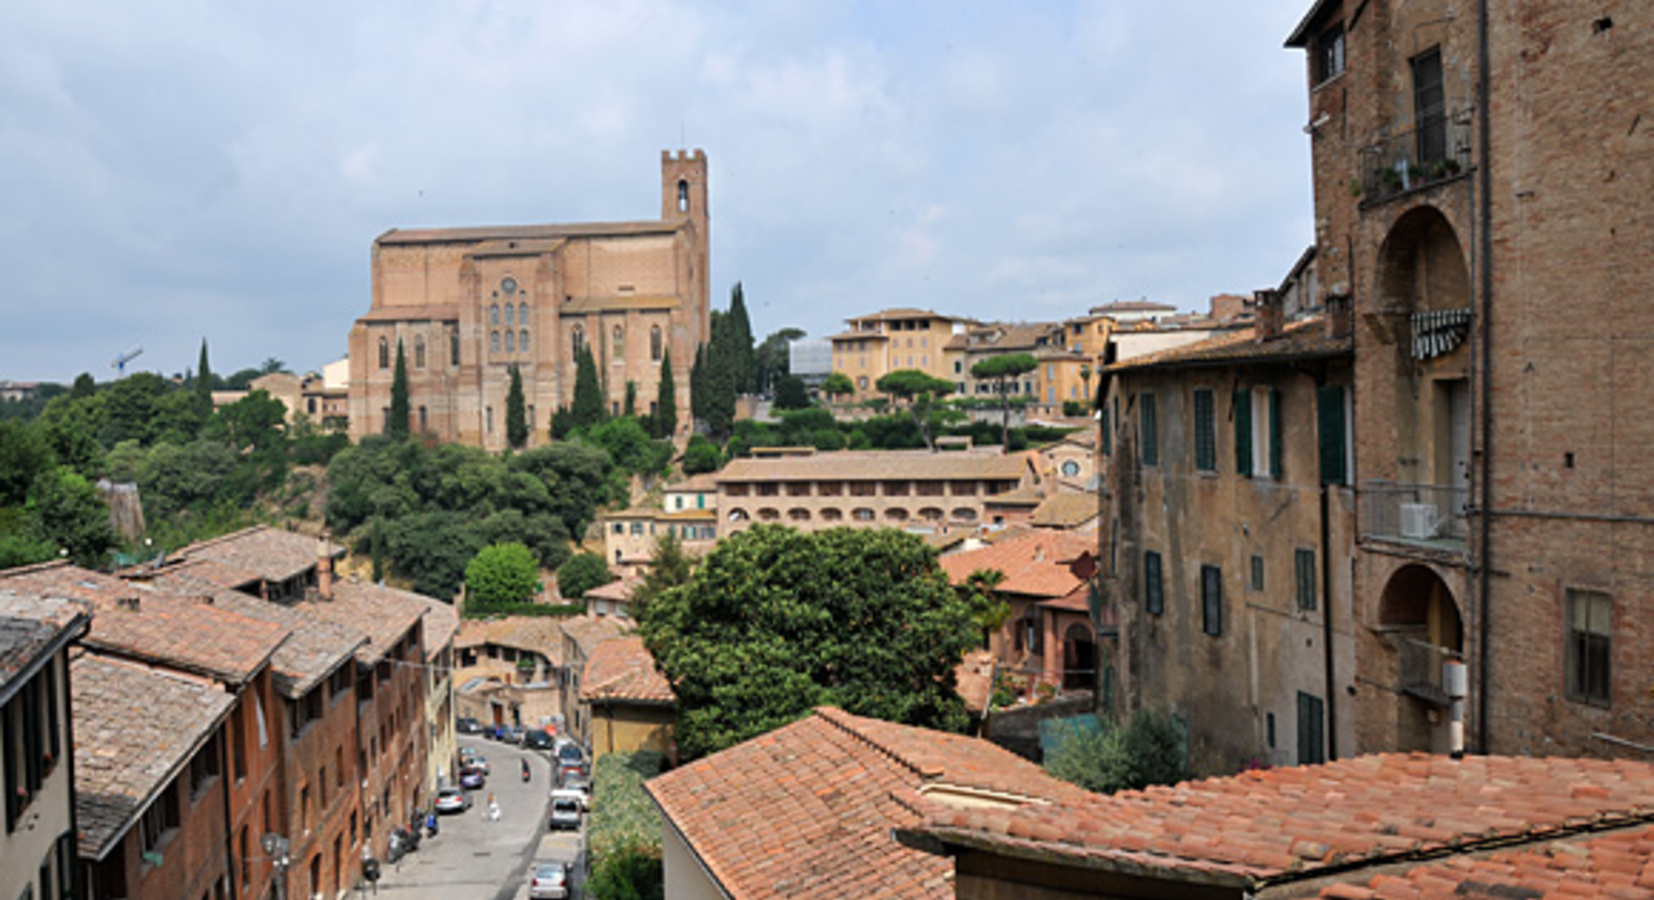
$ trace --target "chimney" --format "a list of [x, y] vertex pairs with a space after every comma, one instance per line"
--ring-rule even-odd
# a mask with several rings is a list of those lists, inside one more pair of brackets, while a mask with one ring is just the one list
[[1353, 332], [1353, 304], [1351, 296], [1346, 291], [1326, 296], [1325, 300], [1326, 318], [1326, 335], [1330, 338], [1337, 338], [1349, 335]]
[[319, 600], [328, 601], [332, 600], [333, 576], [333, 562], [330, 550], [330, 542], [325, 533], [317, 539], [317, 593]]
[[1284, 323], [1284, 315], [1280, 292], [1272, 289], [1259, 289], [1254, 292], [1253, 304], [1256, 316], [1255, 325], [1255, 338], [1260, 341], [1269, 340], [1280, 336]]

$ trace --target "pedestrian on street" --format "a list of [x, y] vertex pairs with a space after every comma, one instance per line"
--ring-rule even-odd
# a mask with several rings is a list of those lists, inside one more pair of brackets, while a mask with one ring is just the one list
[[490, 821], [498, 821], [500, 817], [500, 808], [494, 794], [490, 793], [488, 798], [489, 818]]

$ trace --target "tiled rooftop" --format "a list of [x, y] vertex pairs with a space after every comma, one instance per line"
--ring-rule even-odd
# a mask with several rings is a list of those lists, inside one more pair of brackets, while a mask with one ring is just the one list
[[[174, 552], [170, 556], [192, 560], [208, 560], [233, 570], [250, 573], [265, 581], [280, 582], [297, 576], [316, 566], [324, 545], [319, 539], [278, 528], [260, 525], [213, 539], [186, 546]], [[325, 546], [329, 554], [335, 556], [344, 551], [342, 546], [329, 542]], [[224, 583], [229, 588], [237, 585]]]
[[530, 651], [542, 654], [555, 665], [562, 665], [563, 635], [560, 619], [535, 616], [511, 616], [492, 619], [467, 619], [461, 623], [454, 640], [455, 648], [468, 648], [492, 645]]
[[1347, 335], [1336, 338], [1327, 338], [1324, 318], [1317, 317], [1287, 324], [1277, 337], [1259, 341], [1253, 328], [1243, 328], [1201, 341], [1134, 357], [1107, 367], [1108, 372], [1124, 372], [1152, 368], [1226, 364], [1251, 361], [1314, 359], [1348, 356], [1353, 352], [1353, 339]]
[[963, 584], [977, 570], [999, 571], [1005, 576], [996, 588], [1000, 592], [1040, 598], [1056, 598], [1068, 596], [1085, 584], [1085, 579], [1074, 570], [1083, 556], [1096, 551], [1095, 538], [1041, 528], [976, 550], [960, 552], [941, 557], [937, 562], [955, 585]]
[[589, 615], [581, 615], [558, 620], [563, 633], [575, 642], [579, 655], [587, 659], [599, 643], [619, 636], [624, 633], [628, 626], [614, 617], [601, 617]]
[[953, 898], [952, 862], [897, 844], [890, 836], [891, 827], [919, 824], [925, 815], [946, 808], [938, 793], [922, 793], [945, 785], [968, 791], [988, 791], [1003, 802], [1078, 799], [1083, 791], [1045, 776], [1037, 767], [999, 747], [977, 739], [877, 721], [823, 708], [799, 721], [657, 777], [645, 786], [715, 879], [733, 898]]
[[1031, 514], [1029, 521], [1033, 526], [1045, 528], [1073, 528], [1097, 518], [1099, 514], [1097, 494], [1062, 492], [1047, 497]]
[[370, 583], [345, 581], [333, 584], [333, 599], [306, 603], [302, 607], [323, 620], [361, 629], [368, 633], [369, 641], [357, 650], [357, 659], [364, 664], [375, 664], [420, 621], [433, 601], [419, 594]]
[[589, 590], [585, 592], [584, 597], [588, 600], [602, 600], [621, 603], [629, 603], [632, 599], [635, 591], [644, 581], [640, 578], [623, 578]]
[[79, 851], [82, 857], [101, 858], [131, 826], [160, 789], [170, 784], [235, 703], [235, 697], [200, 680], [92, 654], [82, 654], [72, 662], [71, 684], [73, 725], [75, 734], [75, 799], [79, 830]]
[[82, 642], [89, 647], [217, 677], [238, 685], [247, 681], [269, 661], [288, 635], [286, 627], [257, 620], [202, 602], [199, 595], [189, 597], [59, 562], [0, 571], [0, 588], [77, 599], [95, 607], [91, 631]]
[[580, 699], [585, 702], [629, 702], [647, 704], [676, 704], [676, 695], [667, 679], [656, 668], [654, 659], [645, 646], [641, 637], [624, 636], [601, 642], [593, 648], [586, 662], [579, 689]]
[[383, 234], [375, 240], [377, 245], [436, 243], [550, 239], [575, 236], [615, 236], [666, 233], [672, 233], [685, 226], [682, 221], [645, 220], [624, 222], [493, 226], [413, 229], [394, 229]]
[[1492, 848], [1514, 840], [1549, 840], [1575, 830], [1654, 821], [1654, 765], [1638, 762], [1571, 759], [1384, 754], [1312, 766], [1289, 767], [1106, 796], [1090, 795], [1079, 803], [1004, 811], [951, 810], [935, 816], [919, 832], [946, 843], [1066, 865], [1170, 878], [1200, 877], [1244, 886], [1286, 878], [1312, 877], [1330, 870], [1414, 860], [1419, 854]]
[[925, 451], [839, 451], [804, 457], [742, 458], [730, 461], [717, 475], [720, 484], [731, 482], [820, 480], [968, 480], [973, 479], [1020, 480], [1026, 469], [1025, 463], [1017, 457], [1003, 455], [996, 450], [936, 453]]
[[85, 604], [66, 599], [0, 591], [0, 697], [10, 693], [12, 680], [52, 647], [67, 630], [85, 631], [85, 622], [79, 618], [91, 612]]

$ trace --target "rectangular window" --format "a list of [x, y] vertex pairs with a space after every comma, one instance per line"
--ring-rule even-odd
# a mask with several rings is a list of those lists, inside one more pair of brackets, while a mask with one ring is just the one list
[[1342, 22], [1322, 31], [1316, 42], [1316, 63], [1315, 82], [1319, 84], [1344, 73], [1346, 64], [1345, 53], [1345, 35]]
[[1253, 554], [1250, 559], [1250, 589], [1255, 592], [1262, 592], [1265, 588], [1265, 567], [1264, 560], [1261, 555]]
[[1440, 47], [1434, 47], [1410, 60], [1413, 77], [1417, 164], [1423, 166], [1440, 162], [1446, 158], [1446, 119], [1443, 75]]
[[190, 783], [192, 800], [198, 799], [200, 795], [220, 773], [218, 737], [214, 735], [191, 759], [189, 765]]
[[4, 788], [6, 796], [6, 824], [8, 833], [15, 830], [47, 777], [55, 767], [61, 750], [57, 733], [58, 713], [57, 664], [54, 660], [36, 677], [23, 686], [0, 711], [0, 742], [3, 746]]
[[140, 824], [140, 850], [145, 854], [157, 852], [174, 830], [178, 829], [180, 821], [176, 785], [174, 784], [164, 789], [142, 816]]
[[1161, 554], [1155, 551], [1146, 551], [1144, 558], [1144, 586], [1145, 608], [1150, 615], [1161, 615], [1164, 611], [1164, 604]]
[[1222, 586], [1220, 566], [1202, 565], [1201, 569], [1202, 629], [1205, 634], [1213, 636], [1221, 636], [1223, 629]]
[[1325, 485], [1347, 485], [1349, 471], [1345, 388], [1340, 385], [1320, 387], [1317, 396], [1320, 484]]
[[1566, 596], [1567, 616], [1567, 694], [1570, 699], [1598, 705], [1608, 705], [1611, 698], [1612, 602], [1609, 595], [1596, 591], [1569, 589]]
[[1325, 759], [1323, 736], [1324, 704], [1320, 698], [1300, 691], [1297, 695], [1297, 723], [1298, 765], [1310, 765], [1324, 763]]
[[1155, 395], [1148, 393], [1140, 394], [1140, 446], [1141, 464], [1147, 466], [1158, 465], [1157, 427], [1155, 401]]
[[1198, 389], [1193, 392], [1195, 468], [1200, 471], [1215, 472], [1217, 467], [1216, 456], [1214, 403], [1213, 391], [1205, 389]]
[[1236, 469], [1240, 475], [1280, 479], [1282, 474], [1282, 431], [1281, 393], [1277, 388], [1241, 389], [1234, 395], [1234, 415], [1236, 442]]
[[1299, 548], [1295, 550], [1295, 576], [1297, 605], [1300, 610], [1312, 611], [1317, 608], [1316, 574], [1315, 553], [1313, 549]]
[[1110, 427], [1110, 412], [1106, 406], [1100, 411], [1101, 453], [1104, 457], [1112, 455], [1112, 433]]
[[1236, 473], [1242, 476], [1253, 475], [1252, 398], [1251, 389], [1241, 389], [1234, 392], [1233, 399], [1232, 420], [1234, 424], [1234, 438]]

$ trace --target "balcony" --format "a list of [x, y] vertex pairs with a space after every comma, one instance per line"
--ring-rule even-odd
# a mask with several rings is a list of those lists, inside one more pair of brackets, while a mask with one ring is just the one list
[[1462, 554], [1466, 550], [1468, 489], [1441, 485], [1405, 484], [1381, 480], [1371, 480], [1363, 484], [1361, 494], [1361, 536]]
[[1470, 168], [1471, 115], [1467, 110], [1429, 123], [1422, 128], [1399, 133], [1361, 149], [1359, 163], [1360, 181], [1358, 187], [1362, 205], [1380, 203], [1392, 197], [1454, 179]]
[[1450, 707], [1453, 699], [1449, 694], [1444, 669], [1446, 662], [1463, 662], [1460, 654], [1448, 648], [1436, 645], [1412, 634], [1401, 633], [1396, 635], [1395, 645], [1398, 651], [1399, 679], [1403, 692], [1420, 700], [1429, 706], [1444, 709]]

